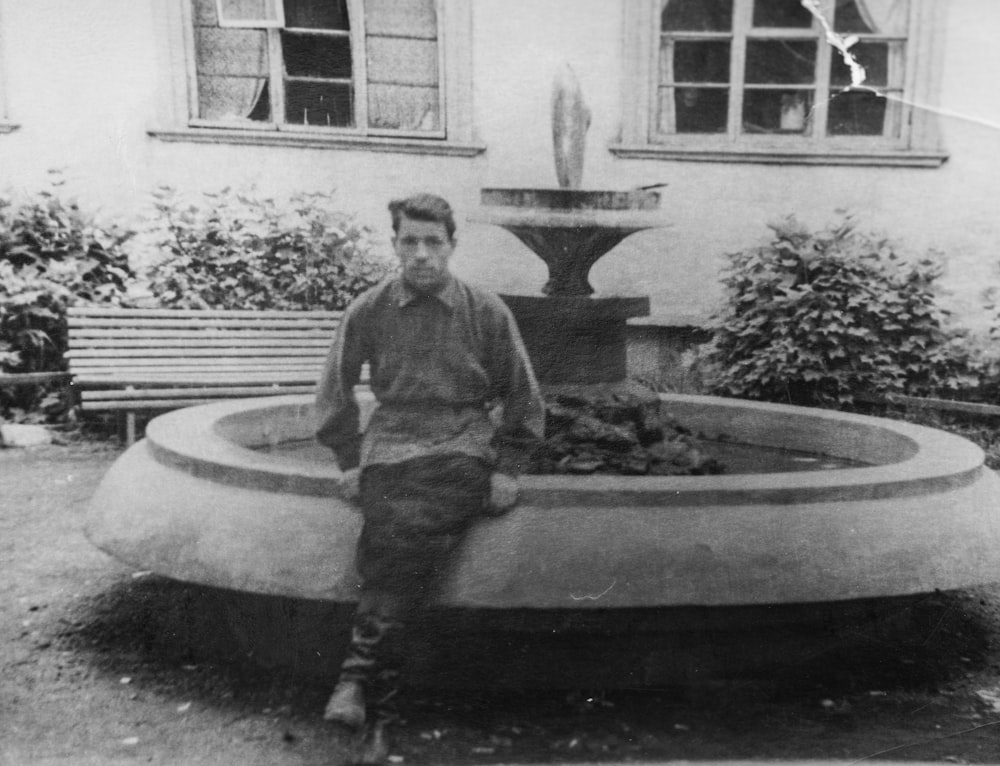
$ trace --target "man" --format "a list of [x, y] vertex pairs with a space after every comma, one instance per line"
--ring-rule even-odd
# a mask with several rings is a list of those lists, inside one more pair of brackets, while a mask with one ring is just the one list
[[[536, 380], [512, 315], [499, 298], [462, 282], [450, 274], [449, 261], [456, 244], [453, 212], [444, 198], [423, 194], [390, 203], [395, 247], [402, 273], [365, 292], [346, 309], [317, 392], [318, 440], [332, 448], [347, 487], [356, 486], [365, 523], [357, 546], [357, 567], [363, 583], [348, 651], [324, 717], [353, 729], [363, 727], [376, 684], [388, 670], [386, 643], [432, 598], [468, 528], [477, 517], [505, 511], [516, 503], [519, 457], [514, 440], [543, 435], [544, 411]], [[353, 392], [364, 362], [369, 362], [371, 387], [379, 405], [362, 436], [359, 432], [359, 411]]]

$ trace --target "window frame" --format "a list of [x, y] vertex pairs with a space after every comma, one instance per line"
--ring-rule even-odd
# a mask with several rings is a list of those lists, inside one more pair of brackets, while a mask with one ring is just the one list
[[7, 107], [7, 101], [8, 85], [6, 77], [5, 43], [4, 36], [4, 26], [3, 22], [2, 7], [0, 7], [0, 134], [5, 134], [10, 133], [18, 129], [19, 125], [11, 121]]
[[[730, 111], [726, 133], [660, 133], [657, 129], [661, 30], [660, 26], [661, 0], [625, 0], [624, 29], [623, 114], [621, 139], [609, 148], [617, 156], [629, 158], [794, 164], [894, 165], [938, 167], [948, 156], [941, 148], [935, 113], [922, 105], [935, 104], [940, 86], [940, 35], [935, 32], [944, 28], [945, 4], [929, 0], [911, 0], [902, 83], [902, 100], [889, 102], [885, 119], [899, 120], [899, 137], [759, 134], [744, 134], [739, 129], [740, 118]], [[747, 39], [783, 38], [817, 39], [816, 29], [787, 29], [751, 28], [749, 14], [753, 0], [734, 0], [733, 59], [742, 61]], [[743, 81], [743, 66], [731, 69], [728, 87], [730, 91], [729, 110], [742, 103], [742, 94], [754, 88]], [[818, 98], [828, 85], [830, 57], [819, 56], [813, 91]], [[823, 105], [816, 107], [815, 122], [825, 124], [827, 111]], [[818, 45], [829, 47], [820, 31]], [[731, 94], [739, 88], [740, 96]]]
[[[192, 0], [165, 0], [157, 3], [160, 51], [164, 66], [164, 92], [170, 95], [161, 102], [157, 123], [146, 132], [163, 141], [185, 141], [258, 145], [300, 146], [306, 148], [361, 148], [376, 151], [474, 156], [486, 150], [475, 135], [472, 117], [472, 3], [462, 0], [436, 0], [438, 32], [439, 100], [440, 129], [428, 131], [367, 127], [367, 91], [368, 87], [363, 0], [348, 0], [352, 19], [350, 32], [355, 98], [358, 107], [355, 126], [333, 127], [267, 122], [205, 120], [197, 117], [198, 99]], [[283, 62], [276, 48], [281, 28], [275, 25], [264, 27], [248, 22], [227, 25], [264, 29], [268, 37], [270, 69], [269, 82], [281, 81]], [[272, 91], [272, 105], [281, 103]]]

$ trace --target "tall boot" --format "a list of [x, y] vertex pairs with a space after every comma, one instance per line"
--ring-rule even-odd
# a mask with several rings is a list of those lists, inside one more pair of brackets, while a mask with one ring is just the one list
[[327, 704], [323, 719], [341, 724], [356, 731], [364, 726], [366, 719], [366, 694], [372, 691], [376, 681], [392, 674], [380, 662], [388, 635], [402, 627], [399, 623], [388, 619], [376, 613], [367, 612], [356, 615], [352, 629], [351, 638], [345, 659], [342, 663], [338, 682]]

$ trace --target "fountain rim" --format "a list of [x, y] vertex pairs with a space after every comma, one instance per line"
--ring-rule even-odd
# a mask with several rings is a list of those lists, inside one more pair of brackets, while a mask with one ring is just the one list
[[470, 213], [467, 218], [470, 223], [494, 225], [507, 228], [530, 227], [538, 229], [599, 229], [614, 232], [635, 233], [649, 229], [669, 229], [674, 225], [662, 219], [663, 212], [656, 210], [548, 209], [535, 209], [498, 205], [481, 208]]
[[[522, 503], [597, 506], [609, 504], [638, 506], [791, 504], [805, 502], [836, 502], [922, 495], [971, 485], [985, 469], [983, 450], [963, 438], [941, 431], [908, 423], [841, 412], [707, 396], [663, 394], [662, 401], [692, 408], [716, 407], [726, 416], [747, 418], [744, 429], [769, 418], [807, 417], [816, 421], [816, 428], [868, 429], [894, 450], [895, 460], [876, 465], [838, 469], [781, 473], [701, 476], [521, 475]], [[145, 440], [155, 461], [200, 478], [241, 487], [314, 496], [340, 496], [340, 473], [332, 458], [328, 466], [252, 448], [289, 440], [261, 431], [245, 445], [234, 440], [233, 434], [242, 428], [245, 435], [247, 418], [271, 412], [310, 421], [312, 398], [303, 394], [219, 402], [181, 409], [159, 416], [148, 424]]]

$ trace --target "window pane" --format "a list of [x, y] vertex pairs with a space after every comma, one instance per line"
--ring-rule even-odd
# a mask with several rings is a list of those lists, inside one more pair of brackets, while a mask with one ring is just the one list
[[266, 34], [263, 30], [228, 29], [198, 27], [195, 31], [196, 65], [197, 73], [212, 75], [267, 75], [267, 57]]
[[728, 31], [732, 30], [733, 0], [669, 0], [661, 15], [661, 30], [666, 31]]
[[346, 30], [350, 29], [347, 7], [347, 0], [284, 0], [285, 23], [286, 27], [295, 28], [326, 29]]
[[814, 83], [817, 45], [815, 41], [767, 40], [747, 40], [745, 82], [757, 84], [809, 84]]
[[366, 31], [366, 53], [368, 84], [368, 121], [371, 128], [410, 130], [439, 130], [441, 126], [439, 82], [440, 74], [436, 5], [434, 0], [364, 0]]
[[316, 82], [287, 81], [285, 85], [286, 91], [286, 108], [285, 119], [287, 123], [344, 127], [353, 125], [353, 96], [351, 86], [347, 84]]
[[267, 121], [271, 120], [266, 78], [256, 78], [198, 75], [198, 117], [208, 120], [252, 120]]
[[909, 0], [836, 0], [834, 23], [834, 31], [841, 33], [868, 33], [899, 36], [906, 35], [909, 17]]
[[811, 133], [810, 115], [813, 99], [813, 91], [801, 91], [757, 90], [747, 89], [744, 95], [743, 122], [743, 132], [748, 133], [783, 133], [806, 134]]
[[[672, 104], [668, 103], [663, 105], [667, 110], [672, 106], [674, 111], [675, 129], [676, 133], [722, 133], [727, 130], [729, 88], [669, 88], [661, 90], [661, 98], [673, 100]], [[661, 118], [668, 113], [661, 107]]]
[[730, 42], [694, 42], [673, 40], [674, 56], [674, 82], [717, 83], [729, 83]]
[[276, 24], [279, 18], [277, 0], [219, 0], [219, 8], [221, 12], [220, 23], [240, 25], [244, 23], [257, 22]]
[[[873, 87], [886, 87], [889, 83], [888, 77], [889, 65], [889, 45], [885, 43], [858, 43], [849, 49], [850, 54], [865, 70], [865, 77], [864, 84]], [[845, 87], [852, 84], [850, 69], [838, 52], [833, 52], [831, 66], [831, 85]]]
[[883, 135], [887, 103], [886, 99], [870, 92], [857, 90], [844, 93], [834, 94], [828, 105], [828, 133], [832, 135]]
[[379, 84], [370, 84], [369, 89], [369, 123], [372, 128], [389, 128], [411, 130], [438, 130], [440, 125], [438, 89], [434, 87], [416, 87], [401, 85]]
[[368, 76], [369, 82], [393, 83], [412, 85], [438, 85], [438, 60], [437, 43], [433, 40], [408, 40], [399, 38], [369, 37], [367, 54]]
[[352, 73], [352, 62], [350, 41], [348, 37], [334, 37], [310, 34], [299, 34], [282, 32], [282, 43], [286, 75], [299, 77], [350, 78]]
[[218, 26], [218, 22], [216, 4], [216, 0], [193, 0], [192, 6], [194, 25]]
[[364, 0], [366, 32], [371, 35], [415, 37], [433, 39], [437, 38], [437, 22], [434, 0]]
[[813, 16], [802, 4], [799, 0], [754, 0], [753, 17], [753, 27], [808, 28], [812, 26]]

